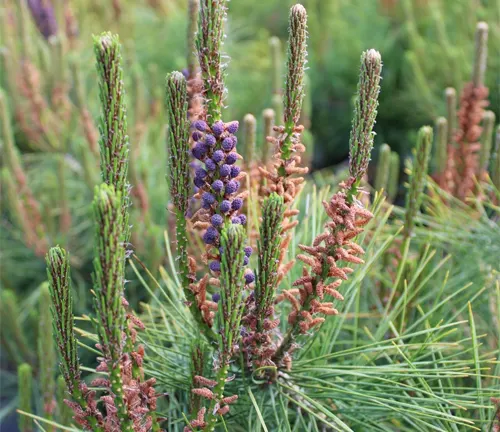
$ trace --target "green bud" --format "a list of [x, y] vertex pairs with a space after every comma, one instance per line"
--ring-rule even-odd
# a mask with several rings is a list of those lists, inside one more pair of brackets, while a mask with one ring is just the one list
[[285, 125], [296, 125], [299, 121], [304, 95], [304, 82], [305, 68], [307, 56], [307, 13], [304, 7], [299, 4], [295, 4], [291, 9], [289, 19], [289, 32], [287, 62], [287, 72], [285, 86], [284, 101], [284, 119]]
[[495, 146], [492, 159], [491, 170], [491, 176], [493, 183], [498, 190], [500, 190], [500, 125], [496, 128], [495, 142]]
[[457, 94], [455, 89], [449, 86], [445, 91], [446, 104], [447, 112], [448, 134], [448, 138], [447, 140], [450, 145], [454, 140], [454, 134], [456, 129], [457, 115]]
[[224, 19], [226, 15], [226, 0], [200, 0], [197, 38], [196, 45], [204, 86], [204, 92], [206, 103], [207, 117], [212, 124], [221, 119], [221, 112], [225, 95], [224, 76], [224, 68], [221, 60], [222, 54], [221, 49], [224, 36]]
[[[32, 369], [30, 365], [25, 362], [18, 367], [18, 386], [19, 408], [21, 411], [32, 414]], [[32, 432], [34, 429], [33, 424], [33, 420], [29, 417], [23, 414], [19, 414], [18, 421], [18, 425], [20, 432]]]
[[225, 366], [232, 356], [236, 340], [239, 335], [239, 329], [244, 307], [243, 296], [245, 284], [244, 273], [244, 250], [246, 239], [246, 233], [242, 226], [238, 224], [227, 224], [222, 231], [220, 241], [221, 247], [223, 251], [221, 255], [220, 290], [221, 295], [220, 304], [218, 312], [218, 319], [221, 330], [222, 337], [220, 341], [221, 363]]
[[443, 174], [445, 170], [447, 165], [448, 153], [448, 123], [445, 117], [440, 117], [436, 120], [435, 127], [435, 149], [436, 171], [439, 174]]
[[255, 289], [255, 300], [257, 307], [257, 331], [262, 332], [266, 311], [272, 306], [277, 287], [279, 260], [281, 249], [282, 240], [281, 229], [284, 217], [285, 208], [284, 199], [275, 192], [264, 200], [262, 210], [262, 220], [258, 245], [258, 268]]
[[487, 45], [488, 41], [488, 24], [485, 22], [479, 22], [476, 27], [474, 59], [473, 68], [472, 81], [475, 87], [480, 87], [484, 85], [484, 79], [486, 70], [487, 60], [487, 53], [488, 49]]
[[415, 152], [415, 160], [413, 166], [406, 198], [406, 202], [405, 225], [403, 234], [405, 238], [409, 238], [412, 234], [415, 223], [415, 218], [420, 208], [422, 201], [430, 154], [432, 146], [433, 133], [432, 128], [428, 126], [424, 126], [419, 130]]
[[245, 153], [245, 159], [246, 163], [249, 164], [254, 161], [256, 142], [256, 132], [257, 126], [255, 117], [251, 114], [246, 114], [243, 120], [244, 145]]
[[121, 357], [123, 348], [122, 336], [125, 323], [124, 309], [122, 304], [125, 280], [125, 250], [122, 244], [125, 240], [122, 228], [121, 195], [114, 190], [113, 186], [109, 186], [103, 183], [100, 187], [96, 187], [93, 205], [95, 222], [95, 237], [96, 251], [94, 261], [94, 273], [93, 278], [95, 294], [95, 305], [98, 316], [97, 323], [97, 328], [99, 339], [105, 358], [110, 359], [117, 362]]
[[64, 377], [60, 375], [57, 379], [57, 392], [56, 392], [58, 412], [58, 423], [66, 426], [70, 425], [72, 421], [73, 411], [69, 407], [64, 401], [64, 400], [68, 399], [68, 396], [66, 384]]
[[51, 248], [46, 256], [47, 270], [51, 300], [51, 310], [53, 326], [53, 332], [59, 354], [61, 360], [60, 367], [68, 389], [71, 393], [80, 386], [80, 367], [77, 350], [77, 343], [74, 332], [73, 313], [73, 303], [71, 286], [69, 256], [64, 249], [57, 247]]
[[493, 134], [495, 122], [495, 113], [492, 111], [485, 111], [483, 115], [483, 122], [482, 139], [480, 152], [479, 157], [479, 167], [480, 171], [488, 171], [490, 160], [492, 146], [493, 140]]
[[397, 152], [391, 152], [390, 163], [390, 170], [388, 182], [387, 187], [387, 193], [388, 199], [393, 203], [398, 193], [399, 186], [400, 164], [400, 160], [399, 156]]
[[96, 59], [96, 64], [99, 80], [99, 91], [101, 106], [101, 115], [99, 123], [100, 129], [100, 137], [99, 141], [101, 156], [101, 169], [102, 181], [113, 186], [121, 198], [123, 216], [122, 220], [123, 230], [127, 232], [127, 242], [130, 235], [128, 223], [129, 191], [129, 185], [127, 181], [127, 176], [129, 164], [129, 145], [127, 131], [127, 120], [122, 66], [121, 47], [118, 36], [110, 33], [104, 33], [100, 36], [94, 38], [94, 48]]
[[375, 134], [373, 130], [377, 113], [378, 102], [378, 98], [380, 90], [380, 77], [382, 66], [382, 60], [379, 52], [373, 49], [363, 52], [361, 59], [361, 66], [353, 120], [350, 138], [350, 156], [349, 171], [351, 179], [354, 181], [352, 194], [355, 194], [357, 188], [368, 167]]
[[169, 179], [170, 195], [176, 208], [183, 214], [187, 212], [190, 189], [189, 148], [189, 126], [187, 118], [188, 102], [186, 81], [181, 72], [173, 72], [167, 76], [166, 83], [166, 98], [168, 129], [168, 154], [167, 171], [169, 175]]
[[390, 172], [390, 168], [391, 150], [388, 144], [382, 144], [379, 151], [379, 155], [378, 162], [376, 168], [376, 173], [374, 187], [376, 191], [380, 191], [382, 188], [387, 193], [387, 187], [389, 179]]

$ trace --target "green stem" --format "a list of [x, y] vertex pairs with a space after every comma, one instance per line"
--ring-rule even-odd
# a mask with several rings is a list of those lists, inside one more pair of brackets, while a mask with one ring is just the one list
[[294, 131], [295, 125], [292, 121], [288, 121], [290, 122], [285, 123], [284, 138], [280, 146], [281, 156], [283, 164], [277, 169], [279, 176], [284, 177], [288, 176], [285, 169], [286, 163], [292, 156], [292, 149], [291, 151], [292, 143], [292, 136]]
[[133, 432], [133, 425], [131, 420], [128, 415], [127, 407], [124, 399], [123, 388], [123, 384], [121, 376], [121, 369], [119, 361], [114, 361], [113, 367], [110, 373], [111, 391], [115, 394], [116, 398], [115, 403], [118, 410], [118, 416], [120, 419], [121, 427], [121, 431], [129, 432]]
[[350, 188], [346, 191], [346, 195], [347, 195], [346, 199], [349, 205], [352, 205], [358, 193], [358, 189], [361, 182], [361, 179], [356, 179], [358, 180], [354, 181]]
[[[79, 404], [83, 411], [87, 410], [88, 406], [87, 402], [82, 392], [79, 387], [80, 383], [78, 380], [73, 380], [73, 389], [71, 393], [72, 399]], [[100, 426], [98, 420], [94, 417], [90, 416], [85, 418], [89, 423], [91, 425], [92, 431], [97, 432], [104, 432], [104, 428]]]
[[[291, 328], [288, 331], [285, 337], [280, 345], [277, 350], [273, 360], [277, 364], [279, 364], [285, 354], [290, 348], [292, 344], [295, 340], [297, 336], [299, 329], [300, 319], [300, 315], [298, 314], [295, 322]], [[316, 287], [319, 282], [327, 278], [329, 269], [327, 263], [323, 263], [322, 271], [321, 275], [316, 275], [316, 276], [312, 283], [313, 287], [312, 292], [314, 294], [309, 294], [306, 299], [302, 306], [302, 310], [308, 310], [311, 301], [316, 298]]]
[[228, 363], [224, 361], [224, 364], [218, 371], [216, 379], [217, 383], [213, 391], [214, 395], [215, 395], [210, 404], [206, 420], [207, 424], [203, 430], [205, 432], [214, 432], [217, 420], [217, 416], [215, 412], [214, 414], [216, 404], [218, 404], [223, 397], [225, 385], [229, 367]]

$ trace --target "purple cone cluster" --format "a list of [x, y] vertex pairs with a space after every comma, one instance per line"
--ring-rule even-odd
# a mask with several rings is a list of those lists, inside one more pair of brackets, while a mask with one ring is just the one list
[[55, 36], [58, 31], [58, 25], [56, 19], [56, 15], [53, 7], [51, 3], [46, 1], [40, 0], [27, 0], [28, 9], [29, 8], [36, 25], [41, 34], [48, 40], [51, 36]]
[[192, 123], [192, 138], [195, 143], [192, 149], [192, 156], [205, 164], [197, 168], [195, 172], [194, 185], [204, 191], [201, 196], [203, 209], [211, 210], [214, 214], [211, 221], [212, 225], [217, 231], [207, 230], [204, 238], [205, 244], [217, 244], [218, 229], [223, 225], [225, 216], [234, 223], [246, 224], [246, 216], [235, 214], [243, 207], [243, 200], [236, 197], [240, 187], [240, 182], [236, 179], [242, 170], [234, 164], [238, 161], [238, 155], [235, 150], [237, 139], [235, 135], [239, 126], [237, 121], [226, 123], [219, 121], [210, 126], [203, 120], [197, 120]]
[[[192, 149], [192, 156], [204, 164], [196, 169], [194, 181], [195, 186], [203, 191], [201, 195], [201, 207], [211, 212], [210, 224], [203, 237], [203, 241], [208, 245], [218, 246], [220, 230], [227, 220], [234, 224], [246, 225], [247, 217], [239, 212], [243, 206], [243, 199], [237, 196], [240, 188], [240, 183], [237, 179], [242, 169], [235, 165], [239, 157], [236, 151], [237, 138], [235, 135], [240, 124], [236, 121], [225, 123], [219, 120], [210, 126], [205, 120], [195, 120], [191, 126], [191, 137], [195, 143]], [[220, 263], [217, 259], [209, 263], [210, 270], [216, 273], [220, 271]], [[246, 283], [252, 283], [255, 277], [252, 273], [247, 271], [245, 277]], [[248, 263], [252, 248], [245, 250], [245, 265]]]

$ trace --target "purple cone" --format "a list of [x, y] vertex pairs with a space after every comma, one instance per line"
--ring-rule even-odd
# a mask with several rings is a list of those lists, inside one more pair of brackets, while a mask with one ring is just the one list
[[204, 208], [208, 208], [213, 204], [214, 204], [216, 200], [214, 196], [210, 193], [208, 192], [204, 192], [202, 196], [202, 200], [203, 206]]
[[218, 231], [213, 227], [210, 226], [206, 231], [203, 237], [203, 241], [207, 244], [214, 244], [216, 241], [219, 235]]
[[202, 120], [197, 120], [193, 122], [192, 126], [199, 131], [203, 132], [207, 130], [208, 126], [206, 122]]
[[212, 159], [208, 158], [203, 162], [205, 162], [205, 166], [208, 171], [215, 171], [216, 167], [217, 167], [215, 163]]
[[217, 163], [221, 162], [224, 158], [224, 152], [221, 150], [217, 150], [213, 153], [212, 157], [213, 161]]
[[230, 211], [231, 207], [231, 203], [229, 200], [225, 200], [221, 202], [220, 207], [221, 212], [226, 213]]
[[233, 121], [225, 124], [226, 128], [226, 129], [229, 133], [234, 134], [238, 131], [239, 126], [239, 122], [237, 121]]
[[240, 174], [241, 170], [242, 169], [238, 166], [235, 166], [235, 165], [231, 167], [231, 172], [230, 176], [231, 178], [235, 178]]
[[212, 131], [215, 136], [218, 137], [224, 132], [224, 124], [222, 121], [218, 121], [212, 125]]
[[254, 276], [253, 272], [249, 272], [247, 273], [246, 273], [244, 277], [245, 277], [245, 281], [247, 284], [251, 284], [255, 280], [255, 276]]
[[192, 135], [192, 139], [195, 141], [199, 141], [203, 136], [204, 135], [200, 132], [196, 130], [194, 131], [193, 131]]
[[195, 174], [196, 177], [203, 179], [206, 177], [207, 173], [203, 168], [200, 167], [196, 169]]
[[232, 180], [228, 182], [225, 187], [225, 194], [229, 194], [227, 195], [234, 194], [238, 189], [239, 185], [237, 181], [233, 180]]
[[231, 137], [226, 137], [222, 142], [222, 148], [226, 151], [230, 151], [234, 148], [235, 144], [233, 138]]
[[216, 192], [218, 193], [221, 192], [224, 186], [223, 182], [220, 180], [215, 180], [212, 184], [212, 189]]
[[236, 153], [234, 152], [230, 152], [226, 157], [226, 158], [225, 162], [230, 165], [233, 165], [238, 159], [238, 157]]
[[211, 222], [214, 227], [218, 227], [222, 225], [223, 223], [223, 218], [221, 215], [217, 214], [216, 214], [212, 216], [211, 221]]
[[197, 143], [193, 148], [192, 151], [192, 155], [197, 159], [201, 160], [204, 156], [206, 153], [206, 147], [205, 145], [201, 143]]
[[214, 272], [219, 272], [220, 270], [220, 262], [218, 261], [211, 261], [209, 265], [210, 270], [212, 270]]
[[229, 176], [231, 171], [231, 167], [229, 165], [225, 164], [219, 168], [219, 173], [221, 177], [225, 177]]
[[242, 207], [243, 203], [243, 200], [240, 198], [235, 198], [232, 202], [232, 209], [236, 211], [237, 210], [238, 210]]
[[215, 145], [216, 141], [216, 139], [213, 135], [209, 134], [207, 134], [205, 138], [205, 143], [209, 146], [211, 146]]

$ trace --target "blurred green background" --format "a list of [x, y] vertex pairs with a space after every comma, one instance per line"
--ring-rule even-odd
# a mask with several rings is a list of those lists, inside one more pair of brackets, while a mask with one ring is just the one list
[[[308, 102], [311, 108], [310, 127], [314, 143], [313, 167], [319, 168], [338, 163], [346, 158], [353, 95], [357, 81], [357, 69], [361, 51], [373, 47], [381, 52], [384, 61], [383, 82], [377, 128], [377, 143], [386, 142], [405, 153], [409, 150], [409, 132], [425, 123], [432, 123], [436, 116], [444, 113], [444, 89], [449, 86], [459, 89], [470, 76], [473, 53], [475, 23], [483, 19], [490, 24], [488, 84], [490, 88], [493, 111], [499, 114], [500, 30], [500, 7], [498, 0], [303, 0], [309, 15], [309, 59]], [[150, 101], [168, 71], [186, 68], [187, 0], [112, 1], [70, 0], [70, 4], [78, 25], [78, 47], [69, 53], [82, 73], [87, 85], [86, 97], [95, 118], [98, 114], [91, 36], [105, 30], [118, 32], [124, 45], [124, 57], [131, 67], [125, 71], [126, 79], [137, 77], [138, 82], [129, 83], [129, 103], [133, 105], [135, 92], [142, 91]], [[248, 111], [258, 117], [264, 108], [272, 106], [272, 64], [269, 43], [271, 35], [286, 41], [287, 12], [293, 1], [273, 0], [253, 2], [232, 0], [229, 4], [225, 50], [228, 54], [228, 118], [241, 119]], [[5, 88], [5, 75], [1, 81]]]

